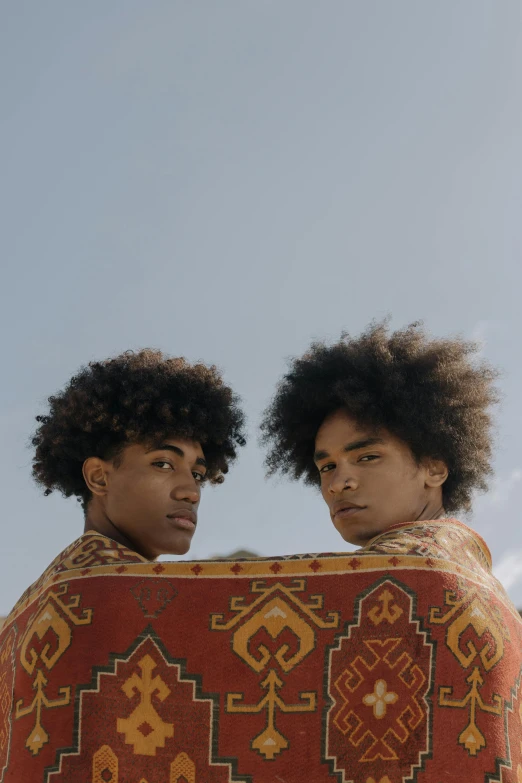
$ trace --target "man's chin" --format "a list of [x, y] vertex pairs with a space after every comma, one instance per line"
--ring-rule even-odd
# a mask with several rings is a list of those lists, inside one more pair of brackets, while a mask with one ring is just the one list
[[336, 524], [336, 529], [339, 533], [345, 542], [354, 546], [361, 546], [360, 540], [358, 535], [352, 530], [346, 530], [339, 528]]
[[366, 544], [369, 539], [362, 539], [358, 536], [351, 534], [343, 534], [341, 533], [343, 540], [350, 545], [358, 547], [362, 547]]
[[379, 534], [379, 530], [368, 529], [369, 525], [359, 525], [354, 522], [351, 524], [339, 524], [334, 521], [334, 525], [344, 541], [354, 546], [363, 547], [374, 537]]
[[164, 553], [166, 554], [175, 556], [176, 555], [184, 555], [189, 552], [191, 546], [192, 540], [192, 534], [186, 534], [188, 535], [176, 536], [175, 540], [169, 542], [169, 549]]

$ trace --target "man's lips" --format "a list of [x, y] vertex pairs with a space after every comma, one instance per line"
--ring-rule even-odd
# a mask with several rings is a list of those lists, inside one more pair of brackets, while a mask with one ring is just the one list
[[174, 522], [176, 527], [192, 531], [195, 529], [197, 522], [197, 516], [194, 511], [190, 510], [181, 509], [166, 516]]
[[333, 517], [348, 518], [353, 516], [367, 507], [358, 505], [352, 503], [346, 502], [335, 503], [333, 509]]

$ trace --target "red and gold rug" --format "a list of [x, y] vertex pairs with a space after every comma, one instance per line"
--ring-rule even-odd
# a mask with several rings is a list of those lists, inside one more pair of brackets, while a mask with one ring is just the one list
[[478, 535], [453, 520], [397, 526], [357, 553], [252, 560], [151, 563], [99, 534], [87, 533], [61, 554], [17, 604], [0, 633], [0, 783], [348, 783], [451, 783], [522, 783], [522, 622], [490, 570], [489, 552]]

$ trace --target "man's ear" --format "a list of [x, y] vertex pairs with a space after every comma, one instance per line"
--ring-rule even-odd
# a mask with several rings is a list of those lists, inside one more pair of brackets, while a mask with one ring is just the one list
[[96, 457], [91, 457], [85, 460], [82, 469], [83, 476], [88, 489], [93, 495], [102, 496], [106, 496], [108, 489], [108, 485], [111, 463]]
[[426, 487], [434, 488], [441, 487], [447, 479], [449, 471], [445, 463], [441, 460], [436, 460], [429, 458], [424, 461], [426, 473], [425, 484]]

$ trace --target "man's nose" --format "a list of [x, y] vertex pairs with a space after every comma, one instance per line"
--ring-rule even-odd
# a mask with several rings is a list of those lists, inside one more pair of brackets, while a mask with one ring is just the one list
[[194, 477], [191, 474], [189, 479], [188, 476], [185, 481], [181, 482], [174, 487], [171, 494], [174, 499], [180, 501], [187, 501], [195, 505], [200, 499], [200, 486]]
[[351, 471], [336, 469], [333, 473], [328, 489], [331, 494], [340, 494], [345, 490], [355, 490], [358, 486], [356, 478]]

